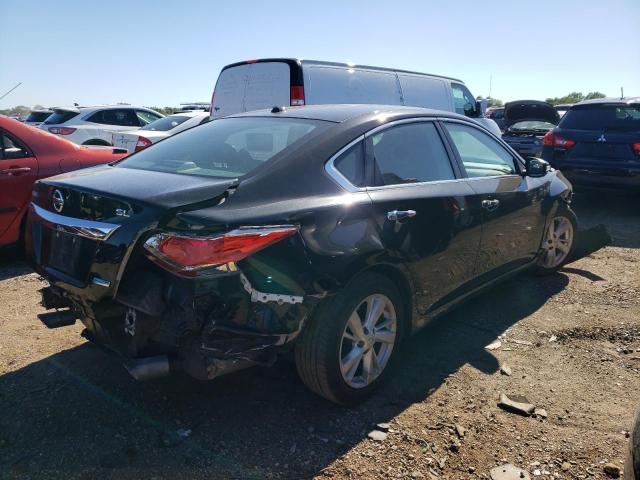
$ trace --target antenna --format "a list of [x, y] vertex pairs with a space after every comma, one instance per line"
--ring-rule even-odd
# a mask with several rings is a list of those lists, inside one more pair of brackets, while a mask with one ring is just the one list
[[17, 84], [3, 95], [1, 97], [0, 95], [0, 100], [1, 100], [5, 97], [10, 93], [20, 86], [23, 83], [21, 82], [20, 82]]
[[491, 98], [492, 84], [492, 73], [490, 73], [489, 89], [489, 93], [488, 97]]
[[624, 97], [624, 93], [622, 85], [620, 88], [621, 90], [621, 99], [625, 98]]

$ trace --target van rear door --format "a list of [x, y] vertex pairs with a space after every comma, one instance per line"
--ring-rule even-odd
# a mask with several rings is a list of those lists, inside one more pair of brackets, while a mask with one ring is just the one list
[[217, 118], [237, 113], [279, 106], [290, 105], [290, 66], [285, 62], [256, 62], [235, 65], [223, 69], [219, 76], [214, 92], [211, 118]]

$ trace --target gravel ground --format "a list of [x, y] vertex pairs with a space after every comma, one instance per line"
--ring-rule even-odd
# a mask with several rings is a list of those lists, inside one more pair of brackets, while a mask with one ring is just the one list
[[[294, 367], [284, 360], [271, 369], [251, 369], [204, 384], [180, 375], [146, 383], [134, 383], [118, 361], [80, 338], [81, 326], [48, 331], [37, 320], [39, 278], [10, 250], [0, 255], [0, 478], [136, 479], [217, 478], [432, 478], [463, 479], [489, 478], [490, 468], [509, 462], [529, 472], [532, 478], [606, 478], [604, 464], [621, 467], [634, 408], [640, 399], [640, 197], [593, 194], [577, 196], [575, 206], [582, 228], [605, 223], [614, 241], [600, 250], [597, 241], [584, 249], [593, 251], [548, 278], [522, 275], [476, 298], [432, 324], [406, 344], [396, 378], [370, 401], [355, 409], [338, 408], [309, 393], [297, 378]], [[499, 393], [525, 396], [534, 406], [546, 410], [547, 418], [521, 416], [498, 408]], [[381, 442], [367, 437], [378, 423], [387, 435]], [[499, 340], [500, 345], [490, 351], [484, 347]]]

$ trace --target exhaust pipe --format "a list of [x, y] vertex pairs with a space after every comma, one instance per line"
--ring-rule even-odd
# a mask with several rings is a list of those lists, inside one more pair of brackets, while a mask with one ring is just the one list
[[168, 376], [170, 372], [170, 363], [167, 355], [160, 355], [158, 356], [148, 357], [137, 359], [132, 359], [125, 362], [124, 365], [131, 376], [138, 381], [143, 381]]

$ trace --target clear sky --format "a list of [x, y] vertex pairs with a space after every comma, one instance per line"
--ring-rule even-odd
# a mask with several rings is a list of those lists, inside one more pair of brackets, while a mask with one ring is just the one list
[[627, 95], [640, 95], [640, 0], [556, 0], [502, 1], [444, 0], [438, 1], [372, 0], [220, 1], [171, 0], [0, 0], [0, 96], [18, 82], [23, 84], [0, 103], [0, 109], [18, 105], [57, 105], [126, 102], [145, 105], [171, 106], [190, 101], [208, 101], [221, 66], [240, 60], [273, 56], [281, 56], [360, 63], [442, 74], [463, 79], [475, 95], [489, 95], [489, 79], [492, 74], [492, 96], [503, 100], [540, 99], [564, 95], [572, 91], [601, 91], [609, 95], [618, 95], [622, 85]]

